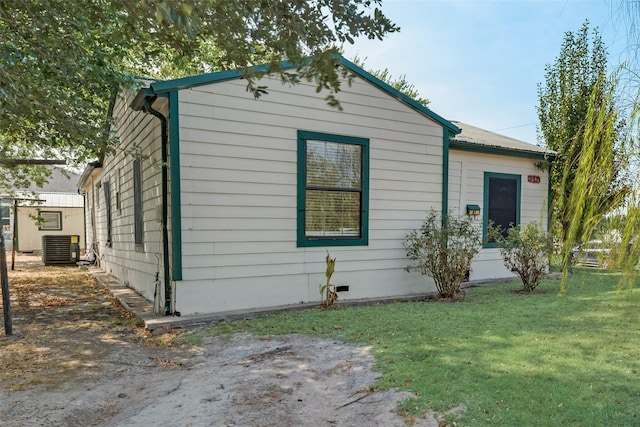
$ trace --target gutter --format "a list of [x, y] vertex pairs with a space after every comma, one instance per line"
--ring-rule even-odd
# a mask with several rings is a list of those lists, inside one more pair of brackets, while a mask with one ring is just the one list
[[168, 142], [168, 125], [167, 118], [160, 112], [152, 108], [151, 104], [158, 97], [150, 89], [141, 89], [129, 106], [135, 111], [143, 111], [154, 116], [160, 120], [161, 126], [161, 157], [162, 165], [161, 169], [162, 201], [162, 219], [163, 267], [164, 293], [165, 297], [164, 310], [164, 315], [173, 315], [172, 308], [172, 290], [170, 274], [170, 264], [168, 234], [168, 175], [167, 170], [168, 152], [167, 148]]
[[450, 148], [454, 150], [465, 151], [487, 154], [524, 158], [539, 160], [548, 160], [553, 161], [556, 157], [556, 153], [553, 151], [537, 151], [518, 148], [476, 143], [467, 141], [463, 141], [456, 139], [452, 139], [450, 142]]
[[169, 266], [170, 261], [169, 257], [168, 230], [167, 224], [168, 220], [168, 179], [167, 168], [168, 152], [167, 154], [168, 135], [167, 128], [168, 130], [167, 118], [158, 111], [151, 107], [151, 101], [155, 99], [147, 96], [144, 100], [143, 109], [145, 112], [151, 114], [160, 120], [161, 126], [161, 154], [162, 166], [161, 170], [162, 198], [162, 229], [163, 251], [163, 264], [165, 300], [164, 309], [164, 314], [169, 315], [173, 314], [171, 307], [171, 295], [172, 291], [171, 284]]
[[90, 210], [91, 216], [90, 220], [92, 240], [90, 244], [87, 240], [87, 225], [86, 220], [87, 200], [86, 193], [83, 189], [88, 182], [89, 186], [89, 191], [95, 191], [93, 183], [93, 173], [96, 169], [104, 167], [100, 160], [95, 160], [97, 161], [90, 162], [85, 168], [78, 182], [78, 194], [83, 195], [83, 217], [85, 233], [84, 232], [85, 254], [89, 254], [88, 260], [95, 263], [96, 265], [100, 265], [99, 247], [97, 243], [97, 237], [95, 215], [95, 192], [91, 198], [92, 206]]

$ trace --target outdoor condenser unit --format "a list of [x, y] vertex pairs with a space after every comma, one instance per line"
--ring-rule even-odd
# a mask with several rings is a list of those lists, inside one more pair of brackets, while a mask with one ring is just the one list
[[58, 264], [76, 264], [79, 260], [79, 235], [42, 235], [42, 260], [45, 265]]

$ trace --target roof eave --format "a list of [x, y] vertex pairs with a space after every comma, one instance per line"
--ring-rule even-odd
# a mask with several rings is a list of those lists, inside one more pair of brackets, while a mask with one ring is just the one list
[[151, 88], [147, 87], [139, 90], [135, 97], [129, 105], [134, 111], [141, 111], [144, 109], [145, 103], [148, 99], [158, 97]]
[[[216, 83], [233, 80], [242, 79], [245, 74], [240, 70], [235, 70], [221, 71], [180, 78], [171, 80], [159, 81], [150, 84], [150, 89], [153, 93], [158, 94]], [[267, 63], [251, 67], [251, 72], [258, 74], [268, 74], [271, 70], [271, 64]], [[287, 61], [283, 61], [277, 69], [284, 71], [299, 67], [304, 65], [297, 65]]]
[[[134, 110], [143, 108], [145, 98], [153, 94], [157, 95], [173, 91], [187, 89], [199, 86], [244, 78], [244, 74], [239, 70], [230, 70], [191, 76], [177, 79], [153, 82], [149, 87], [141, 90], [130, 105]], [[340, 64], [361, 78], [376, 86], [391, 96], [415, 110], [435, 121], [449, 130], [455, 135], [460, 133], [461, 129], [449, 121], [438, 115], [428, 108], [389, 85], [340, 55], [335, 55]], [[271, 64], [263, 64], [252, 67], [252, 72], [260, 74], [266, 74], [270, 72]], [[287, 70], [304, 66], [306, 64], [294, 64], [285, 60], [279, 65], [279, 70]]]
[[78, 181], [78, 192], [80, 192], [84, 186], [85, 186], [86, 182], [92, 174], [95, 169], [102, 167], [102, 163], [99, 161], [93, 161], [95, 162], [90, 162], [85, 168]]
[[434, 112], [432, 110], [406, 95], [391, 86], [355, 64], [341, 56], [338, 56], [340, 63], [355, 74], [374, 85], [378, 87], [396, 99], [435, 121], [451, 131], [455, 135], [460, 133], [461, 129], [453, 123]]
[[450, 149], [455, 150], [497, 155], [534, 159], [537, 160], [548, 160], [553, 161], [556, 157], [556, 153], [552, 151], [537, 151], [517, 149], [517, 148], [502, 147], [491, 145], [480, 144], [452, 139], [450, 142]]

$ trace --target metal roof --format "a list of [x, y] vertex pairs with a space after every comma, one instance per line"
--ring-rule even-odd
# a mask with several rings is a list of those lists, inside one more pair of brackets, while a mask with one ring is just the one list
[[[450, 138], [452, 142], [472, 144], [485, 147], [489, 149], [493, 148], [499, 150], [505, 150], [511, 152], [516, 152], [529, 153], [536, 156], [542, 156], [555, 157], [555, 152], [546, 148], [532, 144], [503, 135], [483, 129], [464, 123], [457, 121], [450, 121], [460, 128], [462, 132]], [[456, 148], [455, 143], [451, 148]]]
[[51, 175], [47, 178], [47, 182], [42, 187], [32, 184], [26, 191], [38, 193], [64, 193], [77, 194], [77, 187], [80, 176], [72, 171], [66, 170], [59, 167], [52, 166], [50, 167]]

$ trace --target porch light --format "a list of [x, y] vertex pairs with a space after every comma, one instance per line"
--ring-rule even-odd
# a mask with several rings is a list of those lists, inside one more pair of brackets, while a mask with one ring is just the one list
[[466, 207], [467, 215], [475, 217], [479, 215], [480, 213], [480, 209], [479, 205], [475, 204], [467, 204]]

